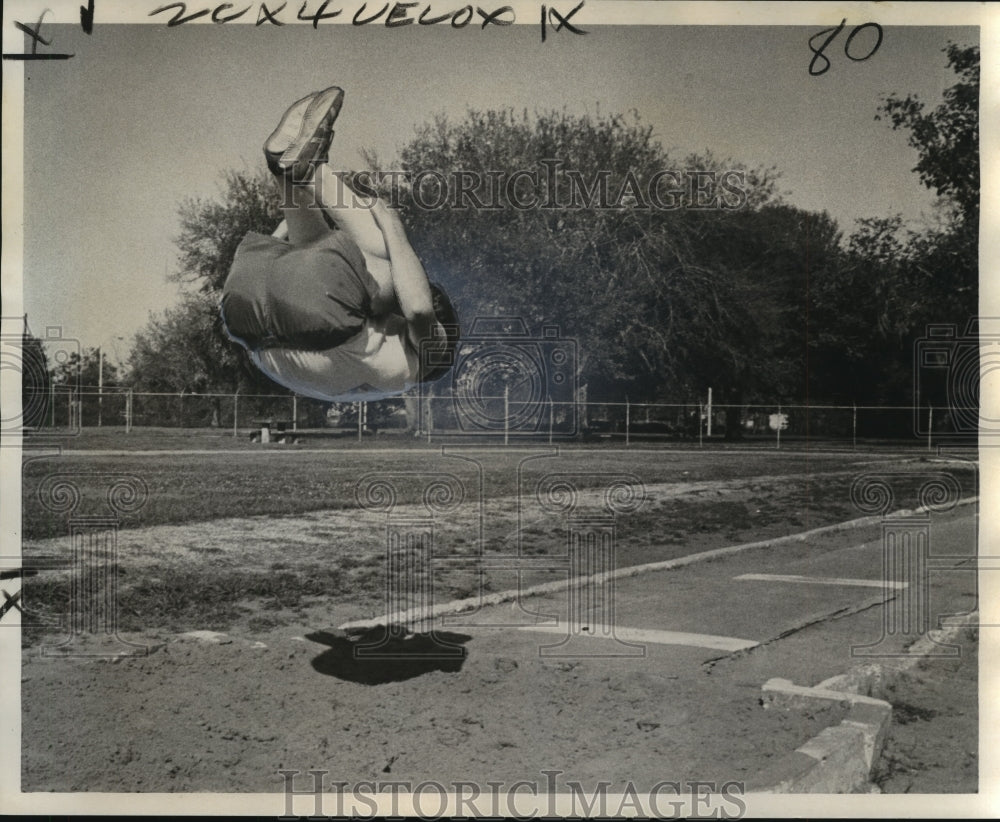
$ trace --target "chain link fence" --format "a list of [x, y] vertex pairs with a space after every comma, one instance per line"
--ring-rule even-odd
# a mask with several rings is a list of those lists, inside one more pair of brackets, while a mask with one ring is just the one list
[[439, 439], [484, 437], [506, 441], [530, 440], [607, 440], [631, 443], [681, 442], [692, 443], [727, 440], [780, 444], [804, 440], [822, 440], [851, 445], [878, 440], [931, 443], [935, 440], [962, 439], [961, 420], [954, 410], [912, 406], [747, 404], [592, 402], [516, 401], [507, 396], [408, 396], [377, 401], [329, 403], [293, 395], [166, 393], [135, 392], [130, 389], [52, 386], [45, 404], [35, 416], [33, 428], [70, 431], [100, 427], [129, 431], [146, 428], [216, 429], [247, 437], [266, 427], [295, 431], [357, 433], [359, 437], [383, 434], [411, 435], [432, 442]]

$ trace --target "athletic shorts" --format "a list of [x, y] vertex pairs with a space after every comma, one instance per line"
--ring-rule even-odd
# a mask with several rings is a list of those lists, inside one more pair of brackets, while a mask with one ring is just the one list
[[343, 231], [337, 230], [320, 243], [296, 247], [283, 240], [253, 232], [247, 234], [237, 249], [231, 269], [223, 288], [221, 307], [222, 318], [230, 337], [252, 351], [276, 347], [318, 351], [338, 346], [360, 333], [372, 314], [372, 301], [378, 291], [378, 286], [366, 267], [363, 255], [355, 242]]

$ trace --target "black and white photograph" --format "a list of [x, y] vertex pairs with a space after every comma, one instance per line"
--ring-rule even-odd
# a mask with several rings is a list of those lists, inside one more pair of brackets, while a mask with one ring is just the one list
[[16, 0], [3, 8], [3, 231], [0, 651], [4, 662], [0, 810], [5, 813], [252, 813], [285, 818], [523, 817], [997, 816], [998, 782], [996, 473], [1000, 290], [991, 280], [997, 258], [998, 12], [986, 4], [673, 2], [653, 0], [230, 0]]

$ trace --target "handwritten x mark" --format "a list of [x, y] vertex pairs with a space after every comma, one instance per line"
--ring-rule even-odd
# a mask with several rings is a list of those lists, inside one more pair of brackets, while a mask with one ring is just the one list
[[23, 614], [23, 611], [18, 603], [23, 592], [19, 589], [13, 596], [9, 595], [6, 590], [0, 590], [5, 600], [0, 607], [0, 621], [12, 608]]

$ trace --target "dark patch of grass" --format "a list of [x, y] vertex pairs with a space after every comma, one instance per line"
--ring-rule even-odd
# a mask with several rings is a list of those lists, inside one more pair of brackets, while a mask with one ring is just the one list
[[[66, 520], [45, 515], [34, 491], [45, 476], [57, 470], [102, 471], [140, 474], [150, 486], [150, 501], [140, 515], [123, 523], [124, 527], [259, 513], [291, 515], [319, 508], [355, 507], [354, 484], [361, 472], [356, 461], [346, 461], [334, 451], [328, 454], [260, 453], [239, 457], [245, 464], [226, 456], [176, 455], [152, 460], [148, 457], [39, 460], [25, 467], [24, 524], [28, 538], [67, 534]], [[801, 472], [843, 467], [843, 462], [750, 456], [744, 463], [726, 454], [688, 456], [644, 454], [629, 460], [628, 468], [648, 483], [678, 481], [681, 467], [691, 473], [684, 480], [772, 474], [771, 484], [756, 483], [752, 500], [732, 499], [710, 493], [660, 501], [617, 519], [619, 546], [632, 551], [631, 561], [648, 561], [663, 545], [684, 545], [693, 536], [725, 535], [732, 542], [751, 540], [769, 526], [775, 531], [817, 526], [861, 515], [850, 503], [850, 486], [855, 475], [819, 477]], [[186, 570], [169, 567], [119, 568], [119, 628], [125, 632], [162, 628], [178, 631], [199, 628], [225, 630], [249, 614], [267, 621], [283, 611], [300, 609], [310, 598], [345, 597], [375, 605], [384, 594], [384, 554], [344, 555], [333, 564], [294, 566], [278, 560], [269, 569], [237, 570], [206, 565]], [[399, 503], [416, 502], [422, 497], [424, 479], [402, 473], [407, 467], [428, 472], [447, 470], [460, 475], [473, 488], [475, 475], [456, 468], [455, 461], [424, 453], [410, 457], [373, 453], [363, 470], [398, 472]], [[25, 581], [25, 606], [52, 620], [65, 620], [69, 599], [68, 581], [36, 578]], [[525, 529], [523, 548], [526, 554], [565, 553], [563, 524], [546, 529], [534, 524]], [[593, 473], [588, 483], [600, 484], [606, 474], [623, 471], [619, 455], [575, 454], [566, 460]], [[903, 474], [894, 479], [895, 508], [917, 506], [921, 476]], [[498, 453], [489, 464], [507, 479], [494, 492], [513, 494], [516, 457]], [[92, 513], [104, 503], [104, 489], [81, 477], [85, 513]], [[968, 495], [976, 492], [974, 470], [949, 467]], [[453, 586], [444, 585], [436, 595], [448, 598], [479, 589], [465, 579]], [[490, 540], [485, 551], [507, 552], [511, 546], [502, 540]], [[43, 629], [28, 628], [24, 632], [31, 642]], [[486, 577], [483, 591], [495, 590], [493, 581]], [[456, 535], [459, 544], [471, 542]]]
[[250, 618], [247, 623], [248, 629], [252, 632], [259, 633], [266, 632], [276, 627], [283, 625], [285, 621], [279, 618], [269, 615], [258, 615]]
[[[265, 610], [278, 611], [300, 607], [306, 597], [344, 596], [351, 592], [358, 593], [353, 581], [338, 568], [310, 565], [291, 571], [282, 572], [217, 570], [209, 568], [185, 569], [154, 567], [144, 570], [143, 578], [135, 583], [121, 585], [118, 592], [118, 623], [120, 631], [135, 632], [164, 628], [173, 631], [200, 629], [224, 630], [251, 611], [247, 604], [257, 600]], [[68, 579], [29, 579], [25, 585], [25, 598], [33, 612], [65, 626], [70, 602]], [[24, 633], [30, 644], [45, 631], [41, 628], [27, 628]]]
[[934, 717], [939, 713], [935, 710], [913, 705], [903, 702], [893, 704], [892, 712], [894, 721], [899, 724], [906, 724], [918, 720], [926, 721]]
[[[479, 484], [470, 463], [423, 451], [386, 453], [374, 448], [362, 458], [343, 455], [336, 449], [321, 453], [251, 449], [239, 454], [200, 454], [67, 456], [30, 460], [25, 466], [23, 488], [23, 533], [28, 540], [67, 534], [66, 518], [46, 511], [36, 495], [43, 478], [57, 472], [80, 473], [81, 504], [76, 514], [107, 514], [105, 486], [86, 475], [101, 471], [139, 476], [149, 488], [149, 500], [138, 513], [122, 518], [122, 528], [252, 515], [284, 516], [325, 509], [356, 508], [355, 485], [359, 477], [368, 472], [394, 473], [400, 505], [421, 501], [427, 473], [448, 472], [460, 477], [471, 489]], [[602, 486], [606, 476], [628, 470], [647, 484], [731, 479], [761, 475], [797, 477], [793, 483], [809, 483], [810, 473], [844, 467], [845, 457], [812, 457], [802, 454], [754, 454], [643, 452], [632, 454], [624, 465], [620, 454], [569, 450], [557, 460], [540, 460], [527, 464], [525, 476], [530, 490], [535, 479], [551, 471], [583, 471], [588, 475], [581, 480], [582, 486]], [[493, 495], [515, 495], [519, 457], [499, 450], [481, 455], [484, 464], [498, 481], [493, 487]]]

